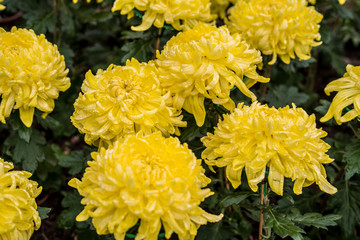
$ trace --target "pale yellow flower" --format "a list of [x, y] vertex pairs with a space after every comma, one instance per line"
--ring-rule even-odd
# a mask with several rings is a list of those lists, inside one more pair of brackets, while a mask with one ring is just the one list
[[34, 231], [40, 228], [41, 220], [37, 211], [37, 206], [35, 199], [40, 193], [42, 189], [37, 183], [28, 179], [32, 175], [28, 172], [24, 171], [10, 171], [13, 167], [13, 163], [6, 162], [0, 158], [0, 240], [29, 240]]
[[226, 9], [229, 7], [230, 3], [234, 3], [237, 1], [235, 0], [211, 0], [211, 12], [217, 14], [219, 17], [224, 19], [226, 16]]
[[128, 15], [128, 19], [134, 16], [133, 10], [136, 9], [144, 12], [144, 14], [141, 25], [130, 28], [134, 31], [144, 31], [148, 29], [153, 25], [158, 28], [163, 27], [164, 23], [172, 25], [176, 30], [185, 30], [194, 26], [198, 21], [209, 22], [215, 18], [210, 12], [210, 0], [178, 0], [174, 1], [164, 0], [116, 0], [112, 8], [112, 12], [120, 10], [122, 15]]
[[198, 206], [206, 198], [213, 194], [209, 188], [204, 188], [211, 180], [204, 175], [205, 170], [201, 167], [201, 160], [196, 158], [186, 144], [181, 144], [177, 138], [165, 138], [158, 132], [145, 136], [141, 133], [134, 135], [129, 135], [110, 146], [107, 150], [100, 148], [99, 152], [92, 153], [93, 161], [88, 162], [89, 166], [86, 170], [82, 180], [72, 179], [68, 185], [78, 189], [79, 193], [84, 197], [81, 202], [86, 208], [77, 216], [76, 221], [84, 221], [91, 217], [98, 234], [114, 234], [116, 240], [124, 239], [126, 232], [140, 220], [140, 224], [136, 238], [148, 240], [157, 239], [162, 225], [165, 231], [165, 236], [168, 240], [174, 231], [180, 239], [189, 240], [194, 239], [197, 233], [197, 229], [208, 222], [218, 222], [223, 215], [216, 216], [206, 212]]
[[279, 195], [283, 194], [284, 177], [289, 178], [294, 182], [293, 190], [295, 194], [302, 194], [302, 188], [316, 183], [322, 191], [333, 194], [338, 190], [326, 180], [326, 172], [322, 164], [334, 161], [326, 153], [330, 146], [320, 139], [328, 134], [324, 131], [316, 128], [315, 115], [309, 116], [303, 109], [295, 107], [291, 108], [287, 107], [276, 109], [255, 102], [250, 106], [244, 106], [242, 102], [231, 114], [224, 115], [224, 120], [219, 123], [215, 130], [214, 134], [209, 133], [201, 140], [207, 148], [202, 152], [202, 157], [208, 165], [222, 167], [226, 166], [226, 174], [235, 189], [241, 184], [241, 175], [244, 168], [245, 170], [250, 188], [254, 191], [258, 190], [258, 183], [264, 180], [266, 168], [269, 169], [268, 181], [271, 189]]
[[306, 60], [310, 58], [312, 47], [320, 45], [322, 42], [319, 41], [321, 37], [319, 31], [320, 23], [323, 16], [315, 10], [313, 6], [307, 6], [307, 0], [239, 0], [229, 11], [229, 20], [227, 23], [231, 32], [239, 32], [247, 42], [255, 48], [260, 50], [264, 55], [273, 55], [269, 64], [275, 64], [278, 55], [283, 62], [288, 64], [290, 60], [295, 58], [295, 54], [301, 60]]
[[32, 124], [35, 107], [44, 112], [43, 117], [52, 112], [54, 105], [54, 99], [58, 99], [59, 91], [66, 91], [70, 86], [70, 80], [67, 76], [68, 71], [65, 67], [64, 57], [60, 54], [56, 46], [47, 41], [44, 35], [36, 35], [33, 30], [21, 29], [14, 27], [8, 33], [4, 29], [0, 28], [0, 93], [2, 99], [0, 107], [0, 121], [5, 124], [5, 118], [11, 114], [13, 108], [19, 109], [21, 121], [29, 128]]
[[71, 118], [72, 123], [81, 133], [85, 133], [85, 141], [89, 144], [98, 144], [98, 140], [112, 141], [117, 137], [121, 137], [127, 134], [133, 134], [141, 130], [146, 134], [160, 130], [166, 135], [180, 132], [177, 127], [185, 127], [186, 123], [181, 121], [182, 117], [181, 112], [170, 106], [169, 97], [169, 93], [165, 94], [160, 87], [160, 83], [156, 73], [156, 67], [152, 62], [140, 64], [135, 58], [127, 61], [126, 66], [120, 66], [110, 65], [106, 71], [99, 70], [95, 76], [89, 70], [85, 76], [85, 80], [82, 86], [82, 91], [74, 104], [75, 110]]
[[[320, 119], [321, 122], [325, 122], [329, 120], [333, 117], [339, 125], [345, 122], [351, 121], [353, 119], [360, 116], [360, 66], [355, 67], [351, 65], [347, 65], [346, 69], [347, 71], [342, 78], [333, 81], [328, 84], [325, 89], [325, 93], [330, 96], [330, 93], [335, 91], [338, 92], [335, 96], [330, 106], [328, 111], [325, 116]], [[346, 107], [353, 104], [353, 109], [349, 110], [343, 115], [342, 115], [344, 108], [348, 108]]]
[[[172, 93], [175, 108], [179, 109], [183, 108], [188, 112], [194, 115], [198, 126], [202, 126], [204, 122], [206, 113], [204, 106], [204, 98], [209, 98], [216, 104], [222, 105], [229, 110], [235, 109], [235, 105], [233, 101], [230, 97], [230, 90], [235, 86], [239, 88], [242, 93], [254, 100], [257, 97], [248, 89], [257, 82], [267, 82], [270, 80], [257, 74], [256, 69], [258, 64], [262, 63], [262, 58], [260, 52], [250, 47], [246, 42], [242, 41], [239, 34], [231, 35], [225, 25], [219, 28], [213, 26], [209, 26], [203, 23], [199, 23], [194, 28], [180, 33], [168, 41], [161, 53], [157, 52], [157, 59], [155, 62], [158, 67], [162, 87], [168, 90]], [[248, 78], [243, 82], [245, 76]]]

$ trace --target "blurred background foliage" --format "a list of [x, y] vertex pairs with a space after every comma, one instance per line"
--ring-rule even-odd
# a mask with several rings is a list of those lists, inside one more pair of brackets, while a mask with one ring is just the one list
[[[43, 218], [41, 229], [34, 234], [32, 239], [113, 239], [113, 236], [98, 236], [89, 221], [80, 223], [75, 221], [75, 217], [83, 208], [80, 202], [81, 198], [76, 191], [67, 186], [67, 182], [74, 177], [81, 178], [92, 151], [98, 150], [85, 144], [82, 136], [72, 125], [69, 118], [74, 111], [73, 104], [78, 95], [85, 73], [90, 70], [94, 73], [99, 69], [105, 69], [110, 64], [124, 65], [127, 59], [134, 57], [140, 61], [148, 61], [154, 58], [157, 38], [160, 40], [160, 49], [177, 31], [166, 28], [160, 32], [154, 26], [145, 32], [132, 32], [130, 26], [139, 24], [142, 20], [137, 16], [129, 20], [118, 13], [110, 12], [114, 0], [106, 0], [101, 3], [81, 1], [76, 5], [69, 0], [4, 0], [6, 9], [0, 13], [0, 26], [8, 30], [13, 26], [32, 29], [38, 34], [45, 34], [48, 40], [57, 45], [61, 53], [65, 58], [72, 84], [70, 89], [60, 95], [53, 112], [43, 120], [37, 111], [32, 128], [26, 128], [19, 119], [18, 113], [12, 114], [7, 125], [0, 124], [2, 157], [6, 160], [14, 162], [17, 168], [29, 171], [44, 189], [38, 200], [39, 210]], [[292, 193], [292, 181], [285, 181], [283, 198], [267, 190], [264, 207], [260, 205], [260, 193], [253, 193], [246, 184], [246, 178], [242, 178], [243, 184], [235, 191], [225, 178], [224, 169], [217, 169], [217, 173], [206, 172], [212, 179], [211, 188], [216, 194], [203, 203], [203, 207], [214, 213], [224, 213], [224, 219], [218, 223], [202, 226], [196, 239], [256, 239], [260, 208], [264, 211], [266, 229], [263, 239], [291, 238], [296, 239], [352, 239], [359, 238], [360, 204], [360, 139], [359, 124], [357, 120], [339, 126], [332, 120], [326, 123], [317, 125], [329, 133], [325, 140], [332, 146], [329, 155], [336, 160], [326, 166], [329, 180], [338, 188], [338, 193], [332, 196], [322, 193], [315, 185], [304, 189], [302, 195], [297, 196]], [[318, 0], [315, 6], [324, 16], [320, 29], [323, 44], [312, 51], [312, 58], [306, 61], [293, 60], [288, 66], [280, 61], [271, 67], [271, 82], [267, 84], [257, 84], [252, 88], [261, 102], [277, 107], [282, 107], [293, 103], [319, 118], [325, 114], [332, 98], [325, 95], [323, 90], [327, 83], [342, 76], [347, 64], [360, 66], [360, 0], [348, 0], [345, 5], [339, 5], [337, 0]], [[210, 102], [206, 102], [207, 116], [205, 124], [200, 128], [196, 126], [193, 116], [184, 111], [184, 118], [188, 123], [188, 127], [181, 130], [180, 140], [187, 143], [199, 158], [204, 147], [199, 139], [212, 131], [223, 114], [227, 110]], [[236, 88], [231, 94], [233, 101], [250, 103], [248, 99]], [[270, 75], [270, 70], [265, 63], [262, 75]], [[264, 56], [264, 62], [269, 61], [268, 57]], [[217, 25], [221, 25], [223, 21], [219, 20]], [[127, 237], [132, 238], [131, 231]]]

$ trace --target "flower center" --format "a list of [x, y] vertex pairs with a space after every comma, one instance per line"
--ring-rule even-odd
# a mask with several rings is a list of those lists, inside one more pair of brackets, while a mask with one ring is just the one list
[[116, 77], [111, 79], [107, 90], [108, 90], [111, 97], [115, 98], [115, 103], [119, 103], [124, 101], [128, 104], [135, 105], [133, 104], [137, 103], [143, 99], [144, 95], [145, 94], [141, 91], [142, 89], [141, 85], [135, 78], [133, 79], [122, 79], [118, 77]]
[[139, 157], [139, 162], [137, 162], [140, 177], [149, 185], [157, 185], [161, 182], [165, 180], [165, 175], [167, 175], [167, 171], [165, 166], [163, 165], [161, 161], [161, 157], [156, 155], [142, 154], [144, 155]]

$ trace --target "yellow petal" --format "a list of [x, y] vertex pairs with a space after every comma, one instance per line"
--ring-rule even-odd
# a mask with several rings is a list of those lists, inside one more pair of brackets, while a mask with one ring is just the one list
[[226, 175], [229, 180], [234, 188], [236, 189], [241, 183], [241, 180], [242, 168], [237, 170], [233, 170], [233, 169], [232, 165], [230, 165], [226, 167]]
[[275, 193], [281, 196], [283, 195], [284, 176], [277, 168], [276, 165], [271, 162], [270, 162], [268, 179], [270, 187]]
[[20, 118], [22, 122], [23, 122], [26, 127], [31, 127], [33, 119], [34, 111], [34, 107], [30, 107], [26, 108], [23, 107], [19, 109], [20, 113]]

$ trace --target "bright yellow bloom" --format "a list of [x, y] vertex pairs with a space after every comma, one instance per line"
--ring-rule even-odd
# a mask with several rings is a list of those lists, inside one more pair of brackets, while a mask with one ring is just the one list
[[40, 228], [41, 220], [37, 211], [37, 206], [35, 199], [40, 193], [42, 189], [36, 182], [28, 179], [31, 175], [29, 172], [23, 171], [10, 171], [13, 167], [13, 163], [6, 162], [0, 158], [0, 240], [29, 240], [34, 231]]
[[230, 3], [234, 3], [237, 1], [235, 0], [211, 0], [211, 12], [217, 14], [219, 17], [224, 19], [226, 16], [226, 10], [230, 4]]
[[181, 144], [179, 140], [173, 137], [165, 138], [158, 132], [145, 136], [141, 132], [136, 135], [129, 135], [110, 146], [107, 150], [100, 148], [99, 152], [92, 153], [93, 161], [88, 162], [89, 166], [86, 170], [82, 180], [72, 179], [68, 185], [78, 189], [79, 193], [84, 197], [81, 202], [86, 208], [77, 216], [76, 221], [84, 221], [91, 217], [98, 234], [114, 234], [117, 240], [124, 239], [126, 232], [140, 220], [140, 224], [136, 239], [143, 239], [147, 240], [158, 239], [158, 235], [162, 225], [165, 231], [165, 236], [168, 240], [174, 231], [178, 235], [180, 240], [187, 240], [194, 239], [200, 225], [205, 225], [207, 221], [216, 222], [221, 219], [222, 215], [216, 216], [206, 212], [198, 206], [206, 198], [213, 194], [209, 188], [203, 189], [211, 180], [204, 175], [205, 170], [201, 167], [201, 160], [196, 158], [186, 144]]
[[[96, 0], [97, 3], [100, 3], [104, 1], [105, 0]], [[74, 2], [75, 4], [79, 1], [77, 0], [73, 0], [73, 4]], [[90, 3], [92, 1], [90, 0], [86, 0], [87, 3]]]
[[320, 40], [319, 25], [323, 16], [315, 10], [313, 6], [307, 6], [307, 0], [239, 0], [229, 11], [230, 15], [227, 23], [231, 32], [239, 32], [247, 42], [255, 48], [260, 50], [264, 55], [273, 55], [269, 64], [275, 64], [278, 55], [283, 62], [288, 64], [290, 60], [295, 58], [295, 53], [300, 60], [306, 60], [310, 58], [311, 51], [312, 47], [317, 46], [321, 44]]
[[[193, 28], [181, 33], [169, 40], [161, 53], [157, 52], [157, 59], [155, 62], [158, 67], [160, 74], [161, 85], [172, 93], [174, 101], [175, 108], [179, 109], [183, 108], [188, 112], [193, 114], [196, 120], [198, 126], [202, 126], [204, 122], [206, 113], [204, 106], [204, 98], [209, 98], [216, 104], [222, 105], [229, 110], [235, 109], [235, 105], [230, 96], [230, 90], [235, 86], [239, 88], [243, 94], [255, 100], [256, 96], [248, 89], [257, 82], [267, 82], [270, 80], [257, 74], [256, 69], [258, 64], [262, 63], [262, 58], [260, 52], [254, 49], [250, 48], [246, 42], [242, 41], [239, 34], [231, 35], [225, 25], [217, 29], [215, 26], [209, 26], [203, 23], [199, 23]], [[243, 82], [244, 75], [248, 78]]]
[[[6, 7], [4, 5], [0, 4], [0, 11], [5, 9]], [[0, 0], [0, 2], [3, 2], [3, 0]]]
[[226, 174], [235, 189], [241, 184], [241, 175], [244, 168], [246, 173], [249, 185], [253, 191], [257, 191], [259, 183], [265, 178], [265, 173], [267, 166], [269, 170], [268, 181], [272, 190], [279, 195], [283, 194], [284, 177], [291, 178], [294, 183], [293, 190], [295, 194], [302, 194], [302, 188], [310, 185], [315, 182], [322, 191], [333, 194], [338, 190], [326, 180], [326, 173], [322, 163], [329, 163], [333, 161], [325, 152], [331, 147], [320, 139], [328, 134], [324, 131], [316, 128], [315, 115], [309, 116], [303, 109], [289, 106], [278, 109], [272, 108], [255, 102], [250, 106], [244, 106], [242, 102], [231, 114], [224, 115], [224, 120], [219, 123], [215, 130], [214, 134], [209, 133], [201, 140], [207, 148], [202, 152], [202, 157], [208, 165], [222, 167], [226, 166]]
[[130, 28], [134, 31], [144, 31], [148, 29], [153, 25], [158, 28], [163, 27], [164, 23], [172, 25], [176, 30], [185, 30], [194, 26], [198, 21], [208, 22], [213, 20], [214, 16], [210, 12], [210, 0], [178, 0], [174, 1], [164, 0], [116, 0], [112, 8], [112, 12], [120, 10], [122, 15], [128, 15], [128, 19], [134, 16], [133, 10], [136, 9], [145, 12], [142, 21], [141, 25]]
[[141, 130], [146, 134], [160, 130], [166, 135], [175, 133], [179, 133], [177, 126], [185, 127], [186, 123], [181, 121], [180, 111], [168, 106], [169, 97], [169, 93], [165, 94], [160, 87], [160, 83], [157, 77], [155, 65], [152, 62], [140, 64], [135, 58], [127, 61], [126, 66], [120, 66], [110, 65], [106, 71], [99, 70], [95, 76], [89, 70], [85, 76], [85, 80], [82, 86], [82, 92], [74, 104], [75, 110], [71, 119], [74, 126], [78, 128], [81, 133], [85, 133], [85, 141], [89, 144], [93, 144], [98, 145], [97, 140], [113, 141], [117, 137], [121, 137], [127, 134], [133, 134]]
[[22, 122], [29, 128], [32, 124], [35, 107], [44, 112], [43, 117], [52, 112], [54, 105], [54, 99], [58, 99], [59, 91], [66, 91], [70, 86], [70, 80], [67, 76], [68, 71], [65, 67], [64, 57], [60, 54], [56, 46], [47, 41], [44, 35], [36, 35], [33, 30], [21, 29], [13, 27], [9, 33], [0, 27], [0, 94], [2, 98], [0, 108], [0, 121], [5, 124], [5, 118], [11, 114], [13, 108], [19, 109]]
[[[330, 106], [328, 111], [325, 116], [320, 119], [321, 123], [330, 120], [333, 116], [336, 121], [340, 126], [342, 123], [350, 121], [356, 117], [360, 116], [360, 66], [355, 67], [351, 65], [347, 65], [346, 69], [347, 71], [342, 78], [340, 78], [331, 82], [325, 87], [325, 93], [329, 96], [331, 92], [335, 91], [339, 92], [335, 96]], [[342, 116], [343, 109], [352, 104], [354, 109], [348, 111]]]

